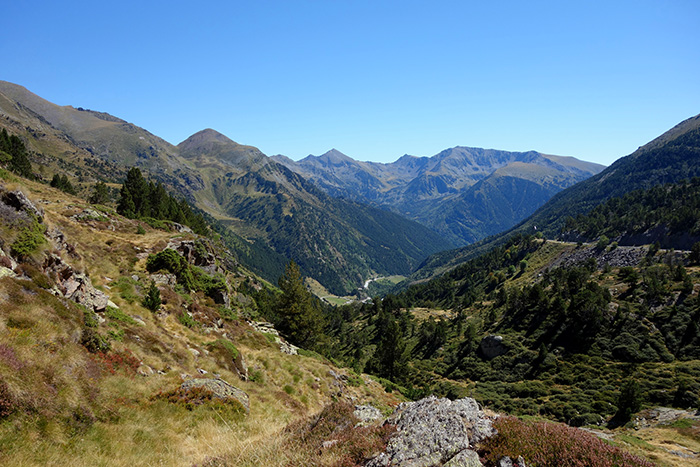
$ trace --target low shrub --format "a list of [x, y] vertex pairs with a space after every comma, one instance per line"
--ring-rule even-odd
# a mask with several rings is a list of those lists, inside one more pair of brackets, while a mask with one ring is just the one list
[[45, 227], [41, 224], [35, 221], [31, 227], [26, 227], [21, 229], [15, 240], [11, 245], [11, 254], [18, 258], [27, 258], [37, 251], [46, 241], [44, 234]]
[[[342, 402], [334, 402], [324, 408], [320, 414], [309, 419], [293, 423], [285, 429], [288, 439], [286, 443], [288, 448], [300, 452], [308, 453], [307, 465], [328, 465], [336, 467], [353, 467], [363, 465], [368, 458], [385, 449], [389, 439], [397, 428], [390, 424], [381, 426], [363, 427], [355, 427], [359, 420], [353, 414], [354, 408], [349, 404]], [[325, 440], [330, 442], [324, 446]]]
[[191, 329], [197, 327], [197, 322], [191, 315], [186, 312], [182, 312], [178, 317], [178, 321], [184, 326]]
[[97, 332], [94, 328], [85, 326], [82, 330], [80, 342], [89, 352], [94, 354], [106, 352], [110, 350], [111, 346], [108, 340]]
[[125, 349], [126, 350], [116, 350], [108, 352], [98, 352], [96, 355], [98, 361], [102, 366], [102, 368], [111, 374], [115, 374], [120, 371], [130, 376], [135, 375], [137, 370], [141, 364], [140, 360], [129, 350]]
[[530, 423], [514, 417], [501, 417], [495, 421], [494, 426], [498, 430], [498, 435], [487, 440], [482, 447], [482, 456], [495, 464], [504, 456], [515, 458], [522, 456], [529, 467], [653, 467], [651, 462], [622, 450], [584, 431], [561, 424], [544, 422]]
[[192, 387], [188, 389], [179, 387], [172, 390], [159, 392], [150, 398], [153, 400], [162, 400], [185, 408], [190, 411], [194, 410], [198, 407], [208, 407], [220, 412], [221, 410], [225, 411], [227, 418], [241, 418], [245, 415], [246, 411], [243, 405], [238, 400], [231, 398], [227, 398], [223, 399], [215, 396], [212, 391], [204, 387]]

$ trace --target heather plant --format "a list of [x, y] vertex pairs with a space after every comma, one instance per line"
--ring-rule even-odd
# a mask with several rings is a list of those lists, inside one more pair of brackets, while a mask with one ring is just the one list
[[544, 422], [531, 423], [512, 417], [500, 417], [494, 424], [499, 434], [489, 439], [482, 447], [484, 457], [495, 464], [504, 456], [515, 458], [522, 456], [528, 466], [535, 467], [654, 467], [651, 462], [627, 452], [602, 440], [587, 432], [560, 424]]
[[[334, 402], [324, 408], [322, 412], [316, 416], [290, 424], [285, 430], [288, 437], [286, 444], [287, 448], [296, 452], [304, 452], [309, 456], [306, 465], [327, 465], [335, 467], [353, 467], [363, 465], [364, 461], [373, 455], [385, 449], [389, 439], [396, 429], [394, 425], [389, 424], [380, 426], [362, 427], [356, 427], [359, 420], [354, 416], [352, 406], [343, 402]], [[332, 441], [331, 446], [326, 449], [322, 449], [325, 441]]]

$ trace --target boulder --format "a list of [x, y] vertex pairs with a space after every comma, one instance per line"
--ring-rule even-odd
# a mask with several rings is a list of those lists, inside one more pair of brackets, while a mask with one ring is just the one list
[[483, 338], [480, 344], [480, 350], [484, 357], [489, 360], [501, 355], [505, 354], [509, 350], [507, 346], [503, 343], [503, 337], [498, 335], [490, 335]]
[[371, 460], [367, 465], [373, 467], [401, 466], [406, 467], [435, 467], [447, 464], [453, 467], [479, 465], [474, 463], [474, 455], [466, 451], [475, 444], [496, 433], [491, 420], [479, 407], [474, 399], [468, 398], [452, 401], [432, 396], [415, 402], [401, 404], [395, 413], [385, 422], [396, 425], [397, 433], [390, 439], [385, 452]]
[[370, 405], [356, 405], [354, 412], [354, 416], [360, 420], [358, 425], [363, 426], [370, 424], [382, 418], [382, 413], [376, 408]]
[[248, 394], [236, 387], [221, 379], [205, 378], [195, 378], [184, 381], [179, 388], [186, 390], [189, 390], [193, 388], [204, 388], [212, 392], [214, 397], [224, 400], [229, 399], [233, 399], [241, 403], [247, 414], [250, 409]]
[[43, 222], [44, 213], [43, 209], [36, 207], [26, 196], [22, 191], [16, 190], [18, 191], [4, 192], [0, 195], [1, 201], [5, 204], [12, 207], [16, 210], [25, 212], [33, 216], [41, 223]]
[[114, 303], [110, 301], [108, 296], [103, 292], [94, 288], [89, 277], [84, 274], [75, 272], [71, 266], [65, 263], [61, 257], [55, 254], [49, 254], [44, 261], [43, 268], [46, 273], [56, 278], [58, 288], [62, 296], [97, 312], [104, 311], [108, 305], [116, 307]]

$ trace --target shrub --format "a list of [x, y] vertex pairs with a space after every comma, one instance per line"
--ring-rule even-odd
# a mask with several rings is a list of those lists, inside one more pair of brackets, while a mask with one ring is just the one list
[[127, 324], [136, 324], [136, 321], [130, 316], [125, 313], [121, 310], [117, 308], [111, 307], [107, 307], [105, 312], [105, 316], [111, 320]]
[[17, 405], [15, 398], [10, 391], [6, 383], [2, 380], [0, 380], [0, 420], [5, 418], [9, 416], [16, 411]]
[[[308, 453], [307, 465], [333, 465], [339, 467], [352, 467], [361, 465], [374, 454], [385, 449], [389, 439], [396, 429], [394, 425], [389, 424], [380, 426], [354, 428], [359, 420], [353, 415], [353, 406], [342, 402], [334, 402], [324, 408], [322, 412], [316, 416], [309, 419], [293, 423], [284, 430], [288, 434], [287, 448], [300, 452]], [[329, 447], [323, 448], [324, 441], [336, 441]]]
[[96, 353], [107, 352], [112, 347], [106, 338], [102, 336], [94, 329], [90, 327], [84, 327], [82, 330], [80, 343], [91, 353]]
[[227, 398], [223, 399], [215, 396], [211, 390], [204, 387], [193, 387], [186, 389], [179, 386], [176, 390], [162, 391], [151, 397], [151, 400], [163, 400], [169, 403], [178, 405], [190, 411], [194, 410], [198, 407], [203, 406], [212, 408], [218, 412], [221, 411], [217, 409], [224, 409], [226, 418], [240, 419], [245, 415], [246, 411], [241, 402], [233, 398]]
[[162, 303], [160, 291], [156, 285], [154, 281], [151, 281], [149, 288], [142, 302], [143, 306], [153, 312], [157, 311], [160, 307]]
[[133, 376], [141, 364], [140, 360], [129, 350], [127, 349], [121, 351], [117, 350], [109, 352], [100, 352], [96, 354], [99, 361], [104, 369], [111, 374], [116, 374], [117, 371], [121, 371], [128, 375]]
[[190, 314], [186, 312], [182, 312], [178, 317], [178, 321], [184, 326], [191, 329], [192, 328], [196, 327], [198, 323], [197, 322]]
[[528, 466], [543, 467], [652, 467], [653, 463], [628, 453], [620, 448], [611, 445], [591, 434], [565, 425], [545, 422], [529, 423], [513, 417], [501, 417], [493, 423], [499, 434], [487, 440], [483, 447], [485, 458], [495, 464], [504, 456], [515, 458], [522, 456]]
[[26, 227], [21, 229], [16, 239], [11, 245], [11, 254], [18, 258], [24, 258], [28, 257], [39, 249], [39, 247], [46, 242], [44, 235], [44, 227], [36, 221], [31, 227]]

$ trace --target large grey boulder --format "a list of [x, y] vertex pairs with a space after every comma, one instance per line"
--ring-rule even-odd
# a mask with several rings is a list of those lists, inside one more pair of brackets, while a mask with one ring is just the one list
[[501, 355], [505, 354], [510, 349], [506, 346], [503, 341], [503, 337], [498, 335], [490, 335], [483, 338], [480, 344], [480, 350], [484, 357], [489, 360]]
[[366, 466], [373, 467], [399, 466], [404, 467], [434, 467], [448, 465], [453, 467], [466, 466], [479, 466], [478, 457], [466, 452], [477, 443], [496, 433], [491, 420], [479, 407], [474, 399], [468, 398], [452, 401], [431, 396], [416, 402], [401, 404], [395, 413], [386, 422], [396, 425], [397, 433], [389, 441], [386, 451], [370, 461]]
[[249, 396], [245, 392], [238, 388], [221, 379], [203, 378], [196, 378], [185, 381], [181, 384], [180, 389], [189, 390], [196, 387], [204, 388], [212, 392], [214, 397], [224, 400], [227, 399], [234, 399], [241, 403], [245, 409], [246, 413], [250, 411]]

